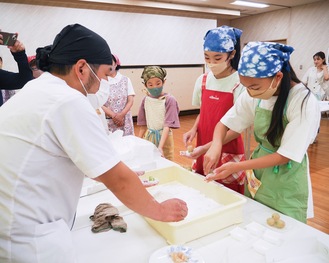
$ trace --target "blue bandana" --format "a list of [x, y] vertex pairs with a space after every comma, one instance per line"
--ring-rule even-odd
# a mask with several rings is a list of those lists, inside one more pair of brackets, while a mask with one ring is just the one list
[[230, 52], [234, 50], [235, 49], [234, 47], [237, 42], [237, 38], [238, 40], [243, 32], [239, 29], [227, 26], [223, 26], [219, 27], [208, 31], [205, 36], [204, 39], [204, 51], [210, 51], [224, 53]]
[[285, 45], [279, 43], [263, 42], [250, 42], [243, 48], [238, 68], [238, 73], [243, 76], [249, 77], [260, 78], [266, 78], [274, 76], [277, 72], [281, 70], [283, 67], [289, 71], [290, 69], [288, 65], [288, 62], [290, 58], [290, 54], [294, 51], [293, 47]]

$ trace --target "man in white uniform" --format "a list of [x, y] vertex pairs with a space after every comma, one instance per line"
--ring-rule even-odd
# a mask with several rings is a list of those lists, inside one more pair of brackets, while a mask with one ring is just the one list
[[52, 45], [36, 50], [38, 67], [45, 72], [39, 78], [29, 82], [20, 92], [1, 108], [0, 117], [0, 262], [49, 263], [75, 262], [70, 230], [72, 226], [84, 175], [104, 183], [126, 206], [140, 214], [161, 221], [180, 221], [188, 215], [186, 203], [178, 199], [172, 199], [159, 203], [146, 191], [135, 173], [120, 161], [107, 136], [94, 109], [85, 96], [95, 93], [101, 85], [108, 85], [106, 79], [111, 70], [112, 58], [110, 50], [105, 40], [95, 33], [79, 24], [66, 26], [56, 37]]

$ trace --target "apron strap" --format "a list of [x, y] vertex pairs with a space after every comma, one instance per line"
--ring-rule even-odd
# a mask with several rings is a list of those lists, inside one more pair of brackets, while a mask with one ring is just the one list
[[237, 82], [234, 86], [232, 90], [232, 92], [234, 92], [236, 88], [240, 85], [240, 82]]
[[202, 91], [206, 89], [206, 82], [208, 73], [206, 73], [203, 75], [202, 82]]
[[[267, 148], [260, 144], [260, 146], [259, 144], [260, 148], [269, 153], [273, 153], [275, 152]], [[273, 167], [273, 172], [276, 174], [278, 174], [279, 170], [279, 165], [277, 165]], [[288, 169], [291, 169], [292, 167], [292, 163], [290, 159], [287, 164], [286, 163]]]

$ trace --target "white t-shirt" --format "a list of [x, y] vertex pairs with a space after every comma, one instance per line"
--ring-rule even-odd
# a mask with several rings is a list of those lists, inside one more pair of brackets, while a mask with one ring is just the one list
[[[303, 84], [297, 84], [290, 91], [287, 103], [286, 115], [289, 122], [284, 131], [280, 146], [277, 152], [285, 157], [300, 163], [302, 160], [304, 155], [307, 151], [309, 144], [313, 142], [318, 130], [320, 119], [320, 112], [317, 100], [314, 95], [311, 94], [304, 102], [302, 108], [302, 103], [308, 91]], [[255, 110], [260, 99], [253, 99], [247, 92], [243, 92], [236, 102], [234, 106], [225, 114], [221, 120], [222, 123], [234, 131], [241, 133], [247, 128], [254, 124]], [[273, 110], [273, 107], [277, 99], [277, 96], [273, 96], [268, 100], [262, 100], [259, 106], [264, 109]]]
[[[46, 72], [38, 78], [27, 83], [25, 87], [1, 108], [0, 115], [0, 205], [1, 209], [0, 224], [0, 261], [5, 263], [7, 258], [12, 253], [14, 262], [22, 262], [17, 259], [21, 256], [23, 262], [70, 262], [70, 258], [65, 259], [67, 250], [65, 246], [72, 250], [70, 246], [70, 229], [72, 225], [83, 181], [85, 175], [91, 178], [97, 177], [110, 169], [120, 161], [103, 128], [95, 111], [85, 96], [76, 90], [68, 86], [65, 81]], [[35, 250], [38, 255], [38, 260], [32, 256]], [[45, 247], [46, 252], [40, 252], [41, 247]], [[47, 261], [42, 261], [42, 255], [46, 257]]]
[[[123, 76], [118, 70], [117, 73], [115, 77], [114, 78], [110, 77], [108, 77], [108, 80], [110, 84], [111, 85], [115, 84], [119, 82]], [[127, 76], [128, 82], [128, 96], [133, 95], [135, 95], [134, 89], [131, 81]]]
[[[206, 88], [207, 90], [211, 90], [234, 93], [233, 94], [234, 96], [234, 103], [238, 97], [242, 92], [245, 88], [243, 86], [240, 82], [238, 72], [235, 72], [226, 78], [218, 79], [215, 78], [212, 72], [209, 72], [207, 76], [206, 84]], [[201, 106], [201, 102], [202, 86], [203, 75], [201, 75], [196, 81], [193, 93], [192, 101], [192, 105], [195, 106]], [[240, 85], [233, 91], [233, 89], [236, 85], [236, 83]]]
[[309, 68], [305, 74], [302, 79], [302, 82], [306, 84], [308, 87], [316, 96], [318, 100], [322, 100], [326, 92], [327, 87], [329, 82], [324, 79], [324, 74], [323, 70], [319, 72], [315, 66], [314, 66], [310, 68]]

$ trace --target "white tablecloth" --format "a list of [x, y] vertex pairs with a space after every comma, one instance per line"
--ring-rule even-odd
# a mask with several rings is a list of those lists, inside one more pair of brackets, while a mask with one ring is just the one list
[[[211, 234], [190, 242], [184, 245], [191, 247], [194, 252], [200, 254], [206, 263], [234, 262], [309, 262], [329, 262], [329, 235], [319, 231], [305, 224], [299, 222], [289, 217], [285, 217], [286, 227], [281, 230], [276, 230], [266, 225], [266, 218], [275, 211], [255, 201], [248, 199], [243, 208], [243, 223], [231, 226]], [[168, 245], [163, 237], [158, 234], [142, 217], [127, 208], [108, 190], [103, 190], [92, 194], [84, 195], [80, 198], [73, 232], [73, 240], [75, 245], [78, 263], [89, 263], [93, 262], [102, 263], [112, 262], [117, 263], [147, 263], [152, 253], [159, 249]], [[110, 202], [118, 208], [128, 226], [127, 233], [121, 233], [113, 230], [95, 234], [91, 232], [92, 222], [88, 219], [98, 204], [103, 202]], [[168, 167], [175, 164], [156, 155], [153, 160], [158, 168]], [[252, 231], [252, 226], [260, 226], [266, 230], [259, 234]], [[135, 141], [140, 144], [140, 139], [131, 138]]]

